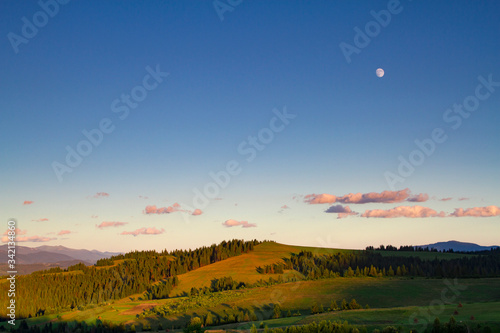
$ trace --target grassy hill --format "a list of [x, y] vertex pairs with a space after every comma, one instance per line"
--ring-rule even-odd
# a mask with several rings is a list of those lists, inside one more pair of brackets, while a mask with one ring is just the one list
[[[356, 250], [350, 250], [319, 248], [286, 245], [272, 242], [266, 242], [255, 246], [254, 250], [248, 253], [206, 266], [179, 276], [179, 284], [172, 292], [171, 296], [180, 296], [190, 291], [192, 287], [199, 287], [209, 286], [212, 279], [228, 276], [232, 277], [235, 281], [249, 283], [254, 283], [261, 279], [267, 280], [270, 276], [276, 278], [279, 274], [269, 274], [265, 275], [259, 274], [256, 270], [257, 267], [282, 262], [284, 257], [289, 257], [291, 253], [298, 253], [301, 251], [310, 251], [316, 254], [320, 254], [342, 252], [351, 252]], [[300, 276], [300, 273], [293, 271], [287, 271], [284, 276], [295, 275]]]

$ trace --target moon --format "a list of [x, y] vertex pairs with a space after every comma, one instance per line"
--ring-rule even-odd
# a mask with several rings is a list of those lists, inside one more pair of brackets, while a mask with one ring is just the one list
[[380, 78], [384, 76], [385, 73], [383, 69], [382, 68], [378, 68], [376, 71], [376, 75]]

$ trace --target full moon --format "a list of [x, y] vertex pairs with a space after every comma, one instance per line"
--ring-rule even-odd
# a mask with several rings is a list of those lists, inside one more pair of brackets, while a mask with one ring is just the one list
[[382, 68], [378, 68], [376, 71], [376, 75], [379, 77], [383, 77], [384, 75], [384, 70]]

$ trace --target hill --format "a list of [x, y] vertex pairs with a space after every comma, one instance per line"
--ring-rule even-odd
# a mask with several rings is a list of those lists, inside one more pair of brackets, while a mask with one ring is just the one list
[[[276, 263], [283, 262], [283, 258], [287, 258], [293, 253], [298, 253], [301, 251], [310, 251], [317, 255], [341, 252], [357, 252], [357, 250], [347, 250], [309, 247], [288, 245], [272, 242], [265, 242], [255, 246], [254, 250], [248, 253], [221, 261], [189, 272], [185, 274], [179, 275], [179, 285], [172, 291], [172, 295], [180, 296], [190, 291], [192, 287], [201, 288], [210, 285], [211, 280], [215, 278], [232, 277], [235, 281], [247, 283], [254, 283], [261, 279], [267, 280], [270, 277], [275, 278], [281, 274], [268, 274], [264, 275], [257, 272], [256, 267], [261, 266], [270, 265]], [[285, 272], [284, 276], [296, 275], [301, 276], [298, 272], [289, 270]]]
[[499, 248], [499, 246], [481, 246], [477, 244], [473, 243], [462, 242], [451, 240], [453, 241], [441, 242], [434, 243], [432, 244], [415, 246], [421, 248], [432, 248], [436, 249], [440, 251], [447, 251], [451, 249], [455, 252], [467, 252], [488, 251], [494, 248]]
[[[16, 260], [18, 264], [41, 264], [56, 263], [64, 261], [79, 261], [94, 264], [98, 260], [104, 258], [108, 258], [114, 255], [117, 255], [121, 253], [103, 252], [95, 250], [73, 249], [62, 246], [45, 246], [35, 247], [19, 246], [16, 246]], [[0, 246], [0, 256], [6, 256], [8, 246], [6, 244]]]

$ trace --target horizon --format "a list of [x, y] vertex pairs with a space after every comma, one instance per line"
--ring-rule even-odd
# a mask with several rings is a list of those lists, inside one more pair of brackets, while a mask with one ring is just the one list
[[273, 239], [278, 243], [317, 247], [363, 249], [367, 246], [430, 244], [453, 238], [477, 244], [496, 244], [500, 230], [500, 158], [498, 125], [500, 120], [500, 46], [498, 41], [500, 3], [460, 1], [455, 7], [445, 2], [398, 0], [351, 2], [243, 2], [222, 8], [211, 2], [88, 2], [45, 0], [38, 2], [0, 2], [0, 30], [4, 37], [0, 43], [1, 77], [0, 156], [0, 227], [3, 245], [8, 241], [8, 219], [15, 219], [17, 244], [31, 247], [47, 245], [112, 252], [153, 249], [185, 249], [206, 246], [229, 239]]
[[[179, 250], [192, 250], [197, 248], [208, 247], [215, 245], [220, 243], [213, 243], [208, 245], [204, 244], [193, 248], [180, 248], [170, 249], [166, 248], [162, 249], [156, 249], [154, 248], [141, 250], [135, 249], [130, 249], [126, 251], [113, 251], [93, 249], [79, 248], [73, 248], [61, 245], [41, 245], [37, 246], [19, 245], [17, 246], [32, 248], [30, 249], [35, 249], [46, 246], [51, 247], [63, 247], [67, 249], [74, 250], [82, 250], [91, 252], [95, 251], [103, 253], [118, 253], [123, 254], [136, 251], [144, 251], [153, 250], [157, 252], [160, 252], [164, 250], [172, 251]], [[362, 248], [332, 248], [330, 249], [349, 250], [365, 250], [367, 246], [372, 246], [377, 247], [381, 245], [388, 246], [394, 246], [398, 248], [401, 246], [426, 247], [430, 245], [442, 243], [449, 243], [454, 242], [462, 244], [466, 244], [475, 245], [482, 247], [489, 248], [493, 248], [500, 247], [500, 245], [485, 245], [468, 242], [453, 240], [444, 241], [419, 245], [405, 244], [400, 244], [396, 245], [392, 244], [388, 244], [368, 245]], [[259, 242], [273, 242], [278, 244], [299, 247], [309, 246], [308, 245], [300, 244], [290, 244], [277, 242], [271, 239], [267, 239]], [[322, 246], [316, 246], [316, 248], [329, 248]], [[7, 246], [7, 244], [3, 244], [1, 245]]]

